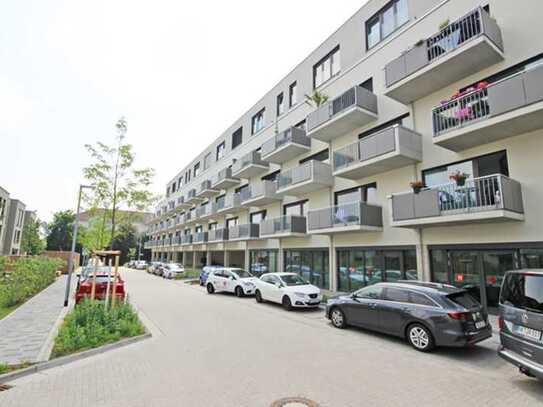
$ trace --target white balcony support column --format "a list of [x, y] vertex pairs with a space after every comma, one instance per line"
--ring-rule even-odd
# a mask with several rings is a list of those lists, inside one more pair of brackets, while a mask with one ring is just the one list
[[282, 238], [278, 239], [278, 245], [277, 268], [277, 272], [284, 272], [284, 255], [283, 251]]
[[245, 270], [250, 270], [250, 260], [248, 244], [246, 243], [245, 242], [244, 259]]
[[196, 259], [197, 253], [195, 250], [191, 253], [193, 254], [192, 259], [192, 269], [195, 270], [196, 266]]
[[229, 267], [229, 259], [230, 255], [229, 257], [229, 251], [225, 249], [224, 252], [224, 265], [225, 267]]
[[336, 252], [335, 248], [334, 235], [330, 235], [329, 240], [330, 238], [329, 251], [329, 272], [330, 290], [334, 292], [338, 291], [338, 286], [336, 268]]
[[211, 250], [208, 249], [206, 252], [206, 266], [210, 266], [211, 264], [212, 254]]

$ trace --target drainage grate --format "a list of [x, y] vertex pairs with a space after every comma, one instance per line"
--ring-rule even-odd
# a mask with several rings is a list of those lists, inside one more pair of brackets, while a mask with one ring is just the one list
[[297, 397], [286, 397], [288, 398], [283, 398], [272, 403], [270, 407], [319, 407], [319, 404], [311, 400], [305, 398]]
[[6, 391], [12, 388], [13, 386], [5, 384], [0, 384], [0, 392], [5, 391]]

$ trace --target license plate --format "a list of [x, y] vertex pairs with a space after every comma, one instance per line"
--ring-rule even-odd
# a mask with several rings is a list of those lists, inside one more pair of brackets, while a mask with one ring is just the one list
[[475, 323], [475, 327], [478, 329], [481, 329], [485, 327], [486, 326], [486, 322], [484, 321], [479, 321]]
[[540, 340], [542, 336], [542, 332], [537, 330], [522, 326], [516, 326], [515, 328], [515, 332], [520, 335], [530, 339], [538, 341]]

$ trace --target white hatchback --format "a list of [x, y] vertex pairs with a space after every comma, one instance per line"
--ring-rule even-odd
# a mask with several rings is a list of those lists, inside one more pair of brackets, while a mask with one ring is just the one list
[[271, 273], [262, 275], [258, 281], [255, 296], [257, 302], [269, 301], [281, 304], [286, 310], [290, 310], [294, 307], [306, 308], [309, 307], [316, 307], [322, 302], [322, 295], [319, 288], [307, 282], [297, 274], [293, 273]]
[[245, 270], [238, 268], [215, 268], [209, 273], [206, 282], [207, 293], [212, 294], [216, 292], [228, 292], [235, 293], [239, 298], [248, 295], [254, 295], [256, 287], [255, 284], [258, 279]]

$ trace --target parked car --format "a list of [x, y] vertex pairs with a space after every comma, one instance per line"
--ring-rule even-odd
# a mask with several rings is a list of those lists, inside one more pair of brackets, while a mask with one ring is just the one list
[[521, 373], [543, 380], [543, 270], [520, 270], [509, 272], [505, 275], [500, 292], [499, 319], [501, 345], [498, 352], [499, 356], [510, 363], [518, 367]]
[[209, 273], [216, 269], [223, 267], [221, 266], [204, 266], [199, 275], [199, 278], [200, 286], [205, 286]]
[[185, 270], [183, 266], [177, 263], [170, 263], [163, 266], [163, 270], [162, 275], [163, 277], [168, 279], [172, 279], [185, 273]]
[[155, 274], [156, 269], [162, 264], [159, 262], [151, 262], [147, 269], [147, 272], [151, 274]]
[[161, 277], [163, 276], [164, 268], [166, 264], [167, 263], [159, 263], [159, 264], [155, 266], [153, 273], [154, 274]]
[[[107, 291], [108, 279], [110, 283], [110, 294], [109, 292], [110, 299], [113, 292], [114, 278], [114, 277], [102, 272], [96, 274], [95, 300], [105, 300]], [[85, 298], [91, 298], [93, 280], [95, 276], [91, 273], [82, 278], [77, 287], [76, 292], [76, 304], [78, 304]], [[117, 277], [116, 296], [117, 300], [124, 302], [125, 298], [125, 291], [124, 282], [120, 276]]]
[[425, 352], [432, 350], [436, 346], [445, 346], [460, 347], [477, 343], [491, 337], [492, 329], [486, 313], [480, 303], [465, 290], [444, 284], [415, 282], [406, 280], [393, 283], [380, 283], [360, 289], [352, 294], [340, 296], [329, 300], [326, 307], [326, 316], [336, 328], [344, 328], [349, 325], [365, 328], [404, 338], [417, 350]]
[[293, 273], [269, 273], [261, 276], [256, 285], [255, 297], [257, 302], [269, 301], [281, 304], [286, 310], [290, 310], [295, 307], [300, 308], [315, 307], [319, 305], [322, 300], [322, 296], [319, 288], [309, 283], [297, 274]]
[[216, 268], [208, 274], [206, 284], [207, 291], [210, 295], [216, 292], [227, 292], [234, 293], [239, 297], [243, 297], [247, 295], [253, 295], [255, 292], [257, 278], [247, 271], [239, 268], [233, 268], [224, 267], [220, 268]]
[[134, 268], [138, 270], [145, 270], [147, 266], [147, 262], [144, 260], [136, 260], [134, 264]]

